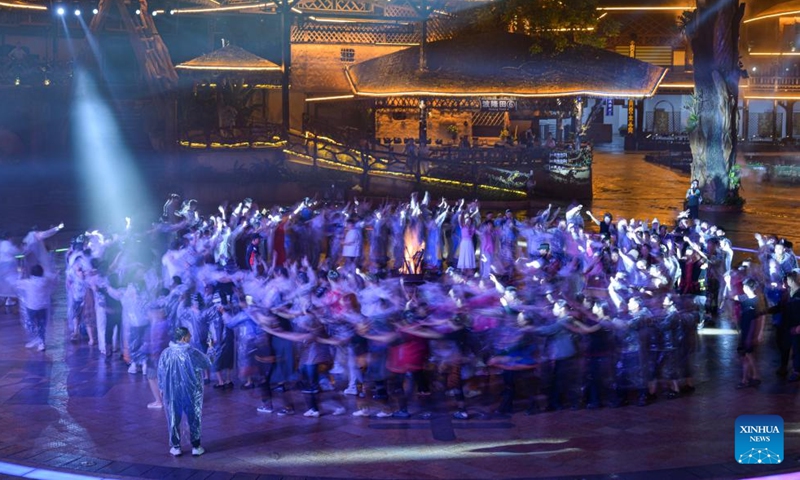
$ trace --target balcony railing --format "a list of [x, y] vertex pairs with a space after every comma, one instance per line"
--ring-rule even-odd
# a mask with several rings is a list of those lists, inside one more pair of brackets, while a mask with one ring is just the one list
[[800, 92], [800, 76], [788, 76], [784, 75], [780, 76], [771, 76], [751, 75], [747, 80], [750, 91], [765, 91], [774, 92], [778, 91], [791, 92]]

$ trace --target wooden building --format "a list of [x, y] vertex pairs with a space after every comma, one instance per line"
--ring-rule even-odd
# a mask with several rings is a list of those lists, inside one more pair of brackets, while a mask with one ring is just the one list
[[[519, 141], [528, 129], [541, 141], [550, 133], [557, 141], [567, 141], [570, 136], [563, 133], [565, 129], [574, 133], [580, 126], [584, 116], [583, 105], [587, 98], [645, 98], [653, 95], [666, 73], [665, 69], [605, 50], [584, 46], [573, 46], [555, 55], [531, 53], [533, 38], [524, 35], [508, 33], [494, 33], [432, 42], [426, 46], [422, 61], [418, 47], [411, 47], [395, 53], [359, 63], [345, 69], [353, 93], [356, 98], [375, 98], [375, 136], [379, 139], [401, 136], [424, 137], [438, 143], [451, 143], [465, 135], [472, 144], [481, 120], [487, 112], [503, 113], [501, 128]], [[558, 126], [551, 133], [539, 127], [550, 119]], [[420, 127], [416, 136], [410, 123]]]

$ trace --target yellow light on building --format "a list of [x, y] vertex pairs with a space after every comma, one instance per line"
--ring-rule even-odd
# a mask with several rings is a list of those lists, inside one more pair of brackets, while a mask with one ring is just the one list
[[794, 11], [790, 11], [771, 14], [757, 17], [749, 19], [743, 21], [743, 23], [750, 23], [756, 21], [773, 18], [785, 16], [795, 16], [800, 14], [800, 10], [796, 10]]
[[48, 7], [39, 5], [25, 4], [16, 4], [4, 2], [0, 1], [0, 7], [15, 9], [22, 9], [35, 10], [46, 11]]
[[695, 10], [696, 6], [620, 6], [616, 7], [597, 7], [597, 11], [686, 11]]
[[249, 9], [274, 7], [276, 3], [272, 2], [262, 3], [241, 5], [227, 6], [222, 7], [200, 8], [178, 9], [174, 9], [170, 10], [170, 14], [186, 14], [203, 13], [227, 11], [244, 10]]

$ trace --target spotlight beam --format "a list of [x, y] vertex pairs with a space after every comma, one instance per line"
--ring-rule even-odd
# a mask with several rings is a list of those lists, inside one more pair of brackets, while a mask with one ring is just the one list
[[88, 199], [89, 209], [86, 213], [94, 227], [114, 231], [120, 231], [125, 227], [125, 217], [144, 218], [153, 211], [150, 205], [148, 190], [125, 143], [112, 110], [103, 98], [94, 79], [84, 69], [77, 69], [74, 80], [75, 92], [72, 116], [73, 131], [72, 135], [75, 155], [81, 180]]

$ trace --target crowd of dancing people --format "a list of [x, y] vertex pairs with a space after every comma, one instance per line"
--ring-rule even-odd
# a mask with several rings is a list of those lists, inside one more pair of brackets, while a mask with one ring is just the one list
[[[294, 396], [303, 395], [307, 418], [323, 414], [404, 418], [448, 407], [456, 419], [469, 419], [471, 398], [488, 394], [489, 376], [501, 377], [503, 386], [495, 410], [512, 414], [517, 395], [524, 392], [526, 413], [567, 408], [619, 407], [631, 403], [642, 405], [693, 393], [693, 357], [698, 345], [698, 329], [727, 317], [738, 327], [742, 375], [738, 388], [756, 387], [762, 381], [754, 357], [770, 319], [782, 361], [778, 373], [791, 382], [800, 378], [800, 271], [789, 240], [757, 235], [758, 253], [737, 263], [725, 231], [682, 212], [673, 223], [597, 216], [580, 205], [546, 209], [529, 218], [483, 211], [478, 202], [431, 202], [427, 194], [405, 202], [328, 204], [309, 199], [288, 207], [263, 208], [249, 199], [204, 213], [195, 200], [183, 201], [175, 194], [166, 203], [160, 221], [143, 229], [132, 226], [117, 232], [88, 232], [72, 240], [65, 263], [68, 320], [73, 342], [87, 342], [112, 360], [118, 351], [131, 373], [147, 375], [153, 396], [149, 408], [163, 408], [155, 367], [173, 332], [181, 326], [191, 334], [184, 337], [212, 360], [203, 378], [215, 390], [260, 389], [262, 414], [294, 415]], [[19, 248], [5, 235], [0, 241], [0, 297], [19, 298], [21, 315], [30, 338], [29, 347], [44, 351], [51, 293], [59, 286], [57, 269], [43, 242], [63, 227], [29, 233]]]

